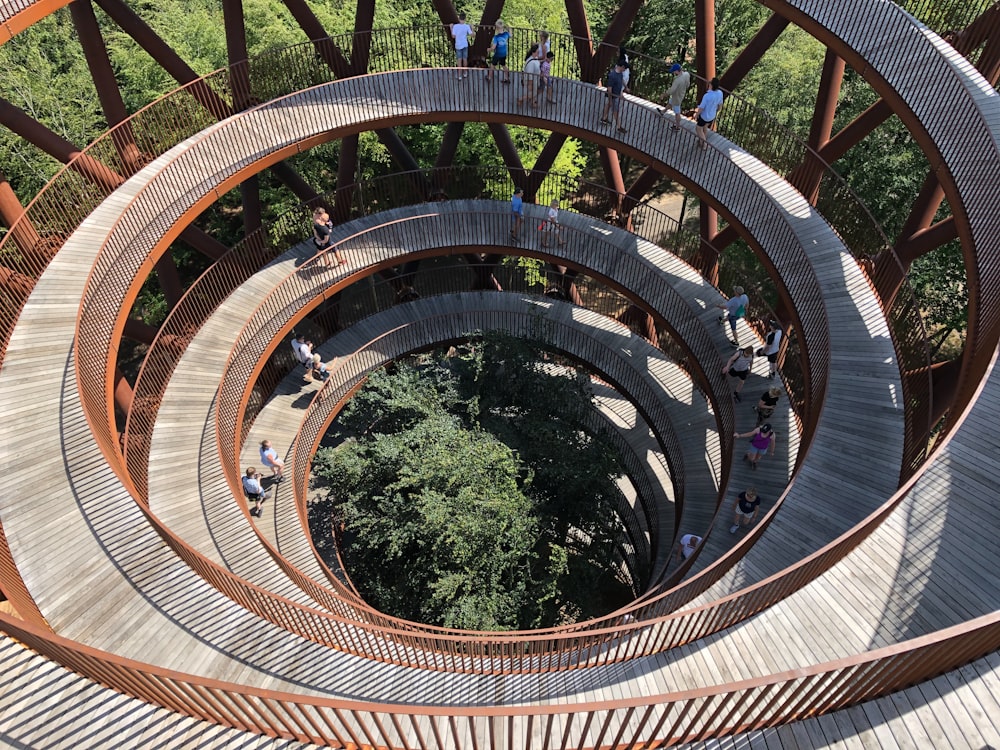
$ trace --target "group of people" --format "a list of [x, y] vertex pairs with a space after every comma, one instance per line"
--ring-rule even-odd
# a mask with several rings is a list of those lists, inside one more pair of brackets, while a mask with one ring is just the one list
[[[263, 512], [263, 503], [269, 498], [270, 492], [263, 487], [262, 475], [255, 466], [250, 466], [246, 470], [242, 480], [243, 493], [249, 502], [254, 504], [249, 510], [250, 516], [261, 517]], [[284, 462], [279, 456], [269, 440], [265, 440], [260, 443], [259, 452], [261, 464], [271, 470], [274, 485], [280, 484], [283, 480]]]
[[[539, 224], [538, 229], [542, 234], [542, 247], [550, 247], [553, 236], [560, 246], [565, 245], [562, 227], [559, 221], [559, 199], [553, 199], [550, 204], [544, 220]], [[515, 242], [520, 239], [525, 216], [523, 198], [524, 190], [518, 186], [514, 191], [511, 200], [511, 209], [512, 225], [510, 231], [510, 236]]]
[[304, 380], [311, 381], [315, 379], [324, 380], [329, 376], [329, 371], [335, 361], [324, 363], [320, 354], [312, 352], [314, 344], [302, 334], [293, 334], [291, 345], [294, 357], [298, 363], [302, 364], [305, 368]]

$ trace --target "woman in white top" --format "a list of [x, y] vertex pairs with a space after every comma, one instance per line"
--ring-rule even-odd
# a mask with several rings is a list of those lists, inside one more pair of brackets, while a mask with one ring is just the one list
[[777, 361], [783, 333], [779, 323], [775, 320], [769, 320], [769, 329], [765, 340], [765, 344], [757, 353], [762, 356], [766, 356], [769, 364], [769, 371], [768, 378], [773, 379], [777, 370]]
[[526, 98], [532, 108], [537, 107], [536, 88], [536, 82], [540, 74], [540, 63], [539, 50], [541, 49], [538, 44], [533, 44], [529, 51], [524, 64], [523, 71], [526, 75], [524, 77], [524, 89], [521, 94], [517, 102], [520, 106]]

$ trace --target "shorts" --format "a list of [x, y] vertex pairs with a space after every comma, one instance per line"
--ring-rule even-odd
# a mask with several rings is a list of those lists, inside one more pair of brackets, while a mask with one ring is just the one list
[[621, 97], [610, 94], [608, 94], [609, 98], [610, 106], [611, 111], [615, 112], [619, 112], [619, 104]]
[[261, 502], [267, 499], [267, 495], [266, 490], [265, 492], [259, 493], [254, 494], [244, 493], [246, 498], [251, 501], [256, 502]]
[[755, 454], [759, 457], [763, 457], [767, 452], [769, 450], [769, 446], [758, 448], [751, 443], [749, 448], [748, 453], [752, 455]]
[[728, 374], [733, 377], [737, 377], [741, 380], [745, 381], [750, 371], [748, 370], [737, 371], [731, 367], [729, 370]]
[[753, 516], [754, 511], [744, 512], [737, 504], [736, 514], [743, 517], [750, 518]]
[[512, 210], [511, 213], [512, 218], [516, 220], [517, 219], [523, 219], [524, 215], [522, 212], [520, 212]]
[[492, 59], [492, 64], [495, 66], [500, 66], [507, 67], [507, 57], [495, 53]]
[[456, 50], [456, 60], [468, 60], [469, 47], [464, 47]]
[[548, 79], [544, 78], [540, 78], [537, 87], [539, 91], [543, 90], [548, 86], [552, 86]]
[[711, 126], [715, 119], [706, 121], [699, 115], [697, 119], [697, 125], [700, 127]]
[[679, 115], [681, 112], [681, 106], [679, 105], [671, 105], [671, 109], [674, 113], [675, 114]]
[[776, 353], [766, 355], [768, 363], [776, 363], [778, 356], [778, 352], [774, 352]]

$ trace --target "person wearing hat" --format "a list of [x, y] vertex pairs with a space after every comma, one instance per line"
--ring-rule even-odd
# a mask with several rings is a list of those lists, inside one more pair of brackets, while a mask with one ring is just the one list
[[[685, 71], [679, 63], [674, 63], [669, 70], [675, 77], [673, 82], [667, 93], [668, 99], [668, 107], [674, 112], [674, 124], [670, 126], [671, 131], [679, 131], [681, 120], [681, 108], [684, 98], [689, 87], [691, 78], [689, 72]], [[667, 112], [667, 108], [660, 108], [660, 113], [666, 117]]]
[[739, 494], [734, 504], [734, 513], [733, 524], [728, 531], [733, 535], [743, 526], [749, 526], [755, 521], [758, 515], [761, 501], [757, 494], [755, 488], [751, 487]]
[[749, 462], [751, 469], [756, 470], [758, 461], [768, 450], [773, 457], [775, 452], [776, 436], [768, 422], [747, 433], [734, 433], [736, 438], [750, 438], [750, 449], [745, 455], [743, 460]]
[[510, 84], [510, 76], [507, 61], [509, 41], [511, 35], [502, 20], [497, 20], [494, 33], [488, 53], [488, 70], [486, 74], [486, 82], [492, 82], [494, 68], [504, 67], [503, 83]]

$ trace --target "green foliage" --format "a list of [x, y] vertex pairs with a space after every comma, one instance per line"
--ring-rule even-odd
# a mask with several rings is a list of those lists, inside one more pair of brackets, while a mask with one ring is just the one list
[[620, 474], [616, 453], [604, 437], [584, 430], [592, 408], [588, 376], [545, 367], [535, 346], [505, 337], [490, 335], [450, 356], [426, 358], [420, 366], [398, 364], [392, 372], [376, 372], [339, 419], [340, 436], [350, 436], [339, 447], [319, 453], [313, 472], [329, 485], [345, 524], [346, 559], [356, 585], [374, 606], [405, 618], [454, 627], [488, 630], [535, 627], [595, 616], [630, 595], [621, 582], [613, 545], [618, 534], [616, 477]]

